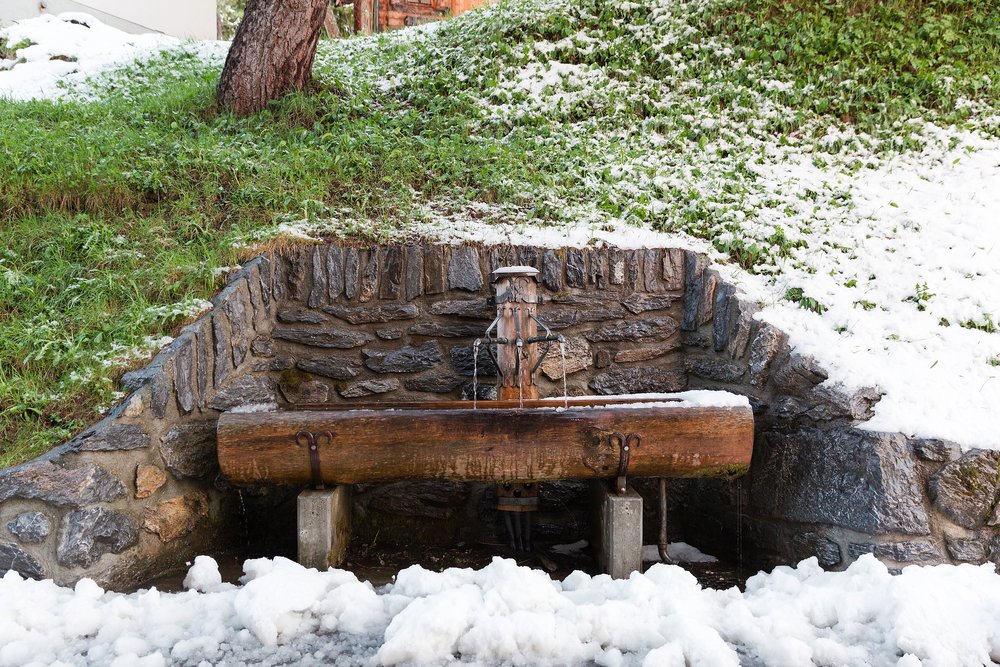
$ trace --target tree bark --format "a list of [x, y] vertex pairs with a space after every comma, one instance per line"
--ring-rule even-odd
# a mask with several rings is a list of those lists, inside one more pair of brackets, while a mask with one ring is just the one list
[[267, 103], [291, 91], [304, 89], [311, 79], [311, 71], [327, 8], [327, 0], [249, 0], [244, 16], [237, 30], [223, 70], [218, 89], [218, 98], [221, 109], [243, 116], [258, 112], [266, 107]]

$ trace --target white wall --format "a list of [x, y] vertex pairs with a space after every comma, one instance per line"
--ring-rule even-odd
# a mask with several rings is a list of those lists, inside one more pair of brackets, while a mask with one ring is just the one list
[[68, 11], [77, 11], [91, 14], [109, 25], [132, 33], [159, 32], [184, 38], [215, 39], [217, 30], [216, 0], [0, 0], [0, 24], [36, 16], [42, 11], [55, 14]]

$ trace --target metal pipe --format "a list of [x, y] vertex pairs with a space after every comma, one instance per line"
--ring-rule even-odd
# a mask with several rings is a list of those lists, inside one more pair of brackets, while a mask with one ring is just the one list
[[658, 545], [658, 552], [661, 562], [668, 564], [674, 564], [674, 561], [669, 557], [668, 550], [667, 519], [667, 506], [666, 479], [662, 477], [659, 480], [659, 500], [660, 522]]

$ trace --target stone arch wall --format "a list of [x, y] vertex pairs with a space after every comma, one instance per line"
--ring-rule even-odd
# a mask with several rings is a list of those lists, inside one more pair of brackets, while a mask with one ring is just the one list
[[[244, 539], [245, 526], [265, 522], [296, 489], [260, 488], [238, 493], [219, 476], [215, 456], [215, 423], [221, 411], [266, 405], [471, 397], [472, 343], [490, 321], [488, 272], [503, 265], [526, 264], [540, 269], [543, 320], [566, 336], [570, 394], [723, 388], [750, 396], [758, 420], [752, 471], [739, 483], [689, 479], [672, 483], [672, 525], [685, 538], [718, 553], [733, 553], [741, 539], [748, 562], [766, 566], [815, 554], [825, 566], [840, 567], [867, 551], [891, 563], [999, 560], [997, 452], [960, 453], [954, 443], [909, 440], [901, 435], [855, 429], [879, 398], [873, 390], [844, 396], [823, 385], [827, 373], [813, 360], [795, 354], [781, 331], [754, 318], [756, 309], [696, 253], [677, 249], [551, 249], [523, 246], [316, 245], [260, 257], [242, 267], [213, 301], [214, 310], [188, 326], [144, 368], [125, 376], [129, 396], [105, 419], [43, 457], [0, 473], [0, 568], [69, 583], [86, 575], [119, 587], [178, 566], [206, 548]], [[488, 486], [416, 482], [357, 488], [356, 507], [360, 532], [448, 542], [494, 524]], [[554, 484], [544, 496], [538, 527], [541, 539], [566, 540], [586, 531], [585, 489], [577, 483]], [[543, 395], [561, 394], [561, 366], [555, 353], [539, 378]], [[484, 353], [478, 361], [488, 389], [491, 364]]]

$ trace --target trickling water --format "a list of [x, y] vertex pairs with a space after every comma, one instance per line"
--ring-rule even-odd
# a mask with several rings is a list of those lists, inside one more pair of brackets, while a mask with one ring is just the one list
[[248, 519], [243, 491], [237, 488], [237, 495], [239, 499], [241, 515], [243, 526], [243, 534], [246, 547], [249, 551], [250, 545], [250, 541]]
[[564, 408], [568, 408], [567, 372], [566, 366], [565, 340], [560, 334], [559, 344], [562, 362], [562, 376], [563, 390]]
[[736, 527], [737, 539], [737, 575], [741, 580], [743, 577], [743, 526], [742, 522], [743, 510], [742, 478], [737, 478], [736, 482], [737, 500], [737, 515], [736, 519], [737, 523]]
[[474, 369], [473, 378], [473, 409], [477, 410], [478, 386], [477, 380], [478, 368], [478, 358], [481, 339], [477, 338], [474, 342], [473, 347], [473, 371]]

